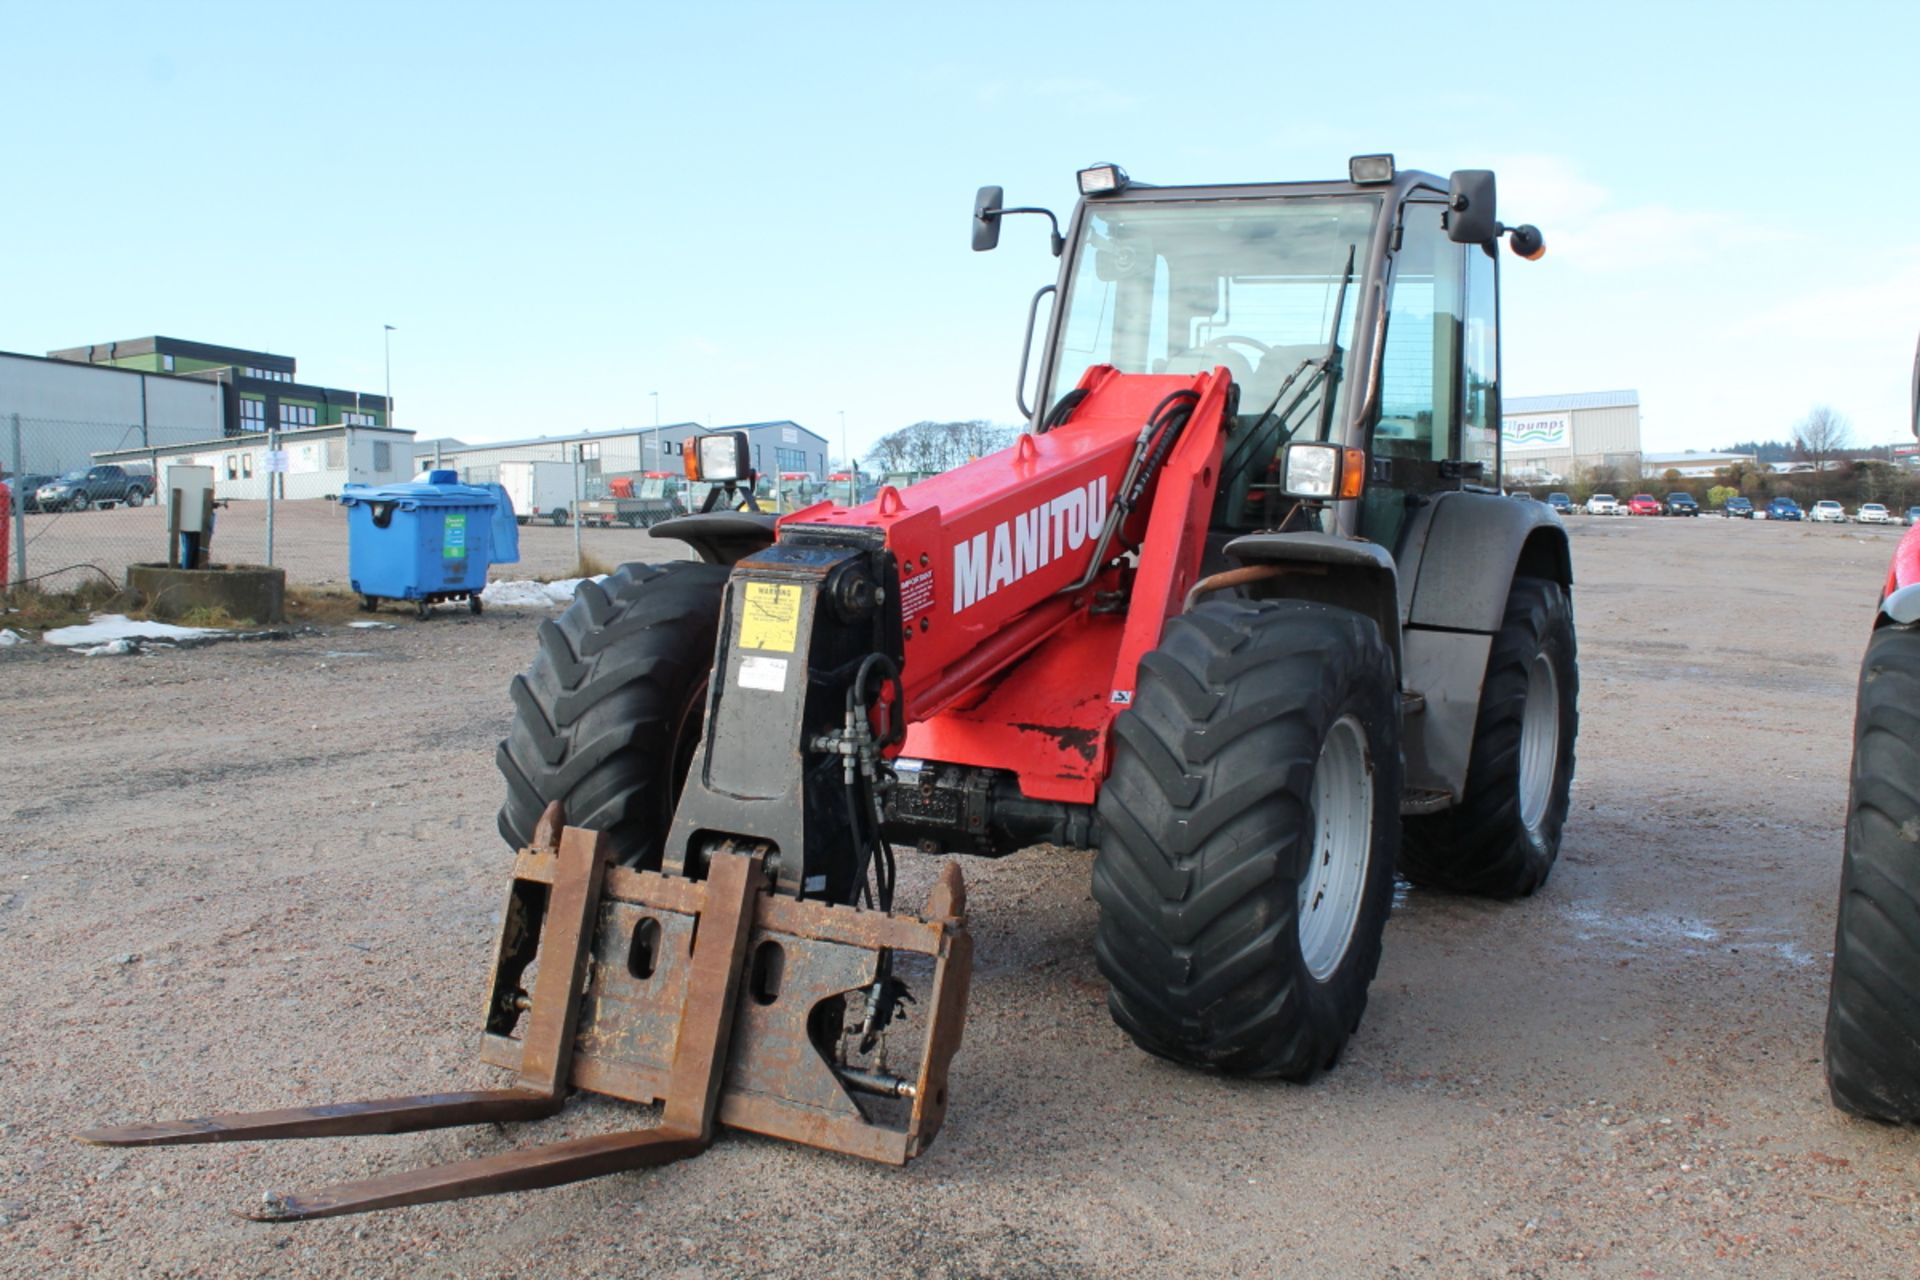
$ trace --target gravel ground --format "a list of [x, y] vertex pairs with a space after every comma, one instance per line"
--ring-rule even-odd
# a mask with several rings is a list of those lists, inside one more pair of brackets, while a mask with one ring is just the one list
[[[96, 563], [118, 582], [127, 563], [162, 560], [167, 545], [165, 507], [150, 504], [137, 508], [30, 514], [25, 517], [28, 576], [79, 564]], [[324, 499], [276, 502], [274, 564], [285, 569], [292, 584], [346, 586], [348, 582], [348, 543], [346, 509]], [[532, 525], [520, 529], [520, 563], [493, 567], [490, 578], [569, 577], [576, 562], [573, 528]], [[266, 503], [240, 502], [217, 512], [214, 557], [220, 563], [264, 563]], [[608, 564], [694, 558], [682, 543], [653, 539], [646, 530], [582, 528], [580, 549]], [[83, 575], [65, 574], [47, 584], [56, 589], [73, 586]]]
[[[111, 659], [1, 650], [0, 961], [13, 1013], [0, 1033], [0, 1273], [11, 1275], [295, 1276], [768, 1275], [1912, 1276], [1920, 1234], [1913, 1169], [1920, 1136], [1844, 1118], [1829, 1107], [1818, 1062], [1856, 668], [1893, 538], [1880, 531], [1701, 521], [1574, 521], [1585, 711], [1573, 813], [1557, 873], [1531, 901], [1497, 904], [1410, 891], [1398, 905], [1366, 1019], [1341, 1067], [1310, 1087], [1232, 1082], [1174, 1068], [1137, 1052], [1109, 1021], [1091, 951], [1090, 855], [1044, 850], [967, 866], [979, 948], [973, 1007], [947, 1126], [931, 1153], [903, 1171], [736, 1135], [693, 1163], [542, 1192], [299, 1225], [254, 1225], [223, 1212], [261, 1194], [652, 1120], [648, 1111], [591, 1099], [542, 1124], [384, 1138], [122, 1152], [81, 1147], [66, 1135], [87, 1123], [498, 1083], [474, 1058], [474, 1027], [508, 855], [493, 830], [493, 745], [508, 723], [504, 681], [530, 657], [537, 614], [448, 615], [423, 624]], [[914, 901], [932, 866], [910, 858], [902, 895]]]

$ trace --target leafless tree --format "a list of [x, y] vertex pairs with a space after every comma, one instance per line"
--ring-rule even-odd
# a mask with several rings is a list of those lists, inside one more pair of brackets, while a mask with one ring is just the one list
[[1850, 442], [1850, 424], [1844, 416], [1825, 405], [1816, 405], [1794, 429], [1793, 447], [1796, 457], [1812, 463], [1814, 468], [1814, 486], [1816, 493], [1822, 490], [1826, 471]]
[[955, 422], [922, 421], [888, 433], [875, 442], [865, 456], [879, 473], [906, 471], [941, 472], [1008, 446], [1016, 433], [1014, 428], [1001, 426], [982, 420]]

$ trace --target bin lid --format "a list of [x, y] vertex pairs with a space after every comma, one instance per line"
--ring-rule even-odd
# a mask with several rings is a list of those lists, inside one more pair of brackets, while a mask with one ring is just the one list
[[[456, 482], [415, 481], [381, 486], [370, 486], [350, 483], [344, 486], [338, 502], [345, 506], [366, 503], [394, 503], [405, 509], [416, 507], [459, 507], [493, 506], [497, 500], [496, 487], [467, 485]], [[430, 473], [435, 476], [455, 476], [451, 471]]]

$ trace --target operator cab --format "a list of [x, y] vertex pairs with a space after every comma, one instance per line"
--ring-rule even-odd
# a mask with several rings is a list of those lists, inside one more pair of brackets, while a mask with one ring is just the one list
[[[1396, 547], [1410, 506], [1432, 491], [1499, 481], [1498, 240], [1507, 229], [1493, 220], [1493, 175], [1465, 170], [1449, 179], [1394, 168], [1391, 156], [1356, 157], [1347, 182], [1154, 187], [1131, 182], [1116, 165], [1082, 171], [1082, 196], [1064, 238], [1063, 261], [1030, 420], [1045, 431], [1090, 366], [1107, 364], [1129, 373], [1190, 374], [1225, 366], [1239, 391], [1211, 526], [1221, 535], [1263, 529], [1337, 531]], [[1361, 492], [1360, 502], [1321, 502], [1286, 488], [1285, 450], [1303, 444], [1349, 446], [1348, 462], [1367, 473], [1334, 491]], [[976, 248], [982, 221], [1025, 210], [1000, 210], [997, 188], [985, 188], [976, 207]], [[1513, 228], [1515, 250], [1536, 258], [1542, 249], [1537, 230]]]

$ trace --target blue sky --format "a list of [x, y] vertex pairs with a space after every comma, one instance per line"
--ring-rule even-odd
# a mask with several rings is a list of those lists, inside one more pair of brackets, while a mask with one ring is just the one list
[[1862, 443], [1900, 439], [1920, 309], [1919, 4], [1448, 5], [889, 4], [70, 4], [0, 0], [0, 108], [9, 126], [0, 229], [0, 349], [30, 352], [154, 333], [293, 353], [311, 381], [378, 391], [383, 323], [392, 323], [397, 425], [477, 440], [652, 422], [654, 390], [666, 421], [793, 418], [837, 440], [842, 409], [856, 445], [917, 418], [1016, 418], [1012, 394], [1027, 296], [1055, 270], [1036, 220], [1011, 221], [999, 252], [971, 254], [964, 229], [976, 185], [1004, 183], [1010, 201], [1071, 209], [1075, 168], [1111, 158], [1147, 182], [1237, 181], [1338, 176], [1350, 153], [1389, 150], [1413, 168], [1495, 167], [1505, 219], [1539, 223], [1549, 252], [1537, 265], [1506, 258], [1505, 381], [1509, 395], [1637, 387], [1650, 451], [1786, 434], [1815, 402], [1839, 408]]

